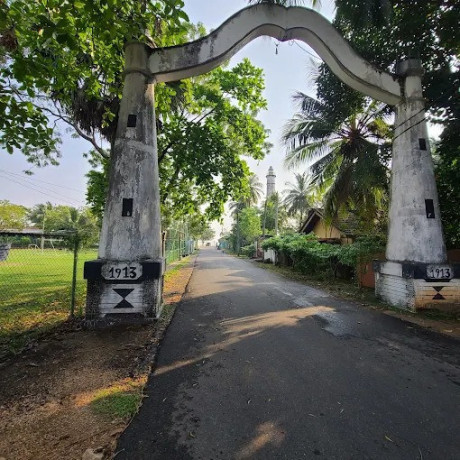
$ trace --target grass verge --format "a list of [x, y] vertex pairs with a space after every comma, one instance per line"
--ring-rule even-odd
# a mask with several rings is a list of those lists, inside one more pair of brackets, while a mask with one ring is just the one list
[[146, 379], [139, 379], [135, 380], [130, 380], [98, 391], [94, 396], [90, 404], [91, 409], [95, 413], [111, 419], [118, 419], [125, 420], [134, 416], [137, 412], [141, 404], [143, 397], [143, 389]]
[[[16, 352], [23, 348], [26, 343], [68, 319], [70, 311], [73, 262], [73, 253], [69, 251], [55, 250], [12, 249], [7, 260], [0, 263], [0, 354], [10, 352]], [[85, 261], [96, 258], [96, 251], [80, 251], [78, 258], [76, 293], [76, 312], [82, 312], [84, 303], [86, 291], [86, 284], [83, 279], [83, 265]]]

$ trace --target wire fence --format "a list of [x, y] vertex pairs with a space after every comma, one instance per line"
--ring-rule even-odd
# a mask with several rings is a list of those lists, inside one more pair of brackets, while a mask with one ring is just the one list
[[[27, 331], [45, 328], [61, 322], [71, 316], [81, 316], [84, 311], [86, 292], [86, 282], [83, 278], [83, 268], [86, 261], [97, 259], [97, 248], [79, 248], [74, 235], [61, 233], [43, 234], [38, 230], [34, 233], [0, 232], [0, 348], [13, 338]], [[195, 244], [182, 230], [175, 230], [166, 233], [164, 256], [169, 264], [193, 252]]]
[[30, 235], [22, 233], [0, 233], [0, 345], [25, 331], [43, 328], [60, 322], [70, 316], [82, 314], [85, 300], [86, 284], [83, 278], [83, 262], [97, 258], [97, 251], [93, 249], [79, 249], [70, 235], [56, 234]]
[[164, 252], [167, 265], [193, 253], [194, 252], [196, 243], [188, 234], [186, 226], [181, 226], [170, 229], [164, 233]]

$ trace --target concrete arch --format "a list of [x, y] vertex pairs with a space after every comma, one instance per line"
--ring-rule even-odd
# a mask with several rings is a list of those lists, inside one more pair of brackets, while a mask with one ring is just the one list
[[247, 44], [259, 36], [269, 36], [285, 42], [294, 39], [301, 40], [313, 48], [322, 59], [343, 82], [366, 95], [391, 105], [397, 105], [402, 99], [401, 86], [397, 76], [377, 69], [357, 54], [326, 18], [311, 9], [300, 7], [287, 7], [262, 4], [243, 9], [224, 22], [220, 27], [204, 38], [184, 45], [151, 50], [148, 62], [148, 73], [153, 74], [156, 82], [165, 82], [178, 80], [206, 73], [226, 61]]

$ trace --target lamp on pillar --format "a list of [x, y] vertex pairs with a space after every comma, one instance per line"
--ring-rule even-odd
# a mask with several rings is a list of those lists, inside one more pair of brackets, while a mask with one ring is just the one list
[[403, 98], [396, 107], [395, 130], [393, 144], [391, 193], [388, 240], [386, 252], [386, 262], [376, 263], [376, 292], [379, 297], [393, 305], [413, 310], [434, 307], [458, 308], [460, 300], [460, 268], [448, 264], [440, 216], [438, 197], [425, 117], [425, 102], [423, 98], [421, 79], [424, 71], [419, 59], [408, 59], [398, 63], [396, 71], [402, 82]]
[[108, 196], [105, 210], [99, 246], [98, 259], [85, 263], [84, 276], [88, 281], [86, 312], [86, 321], [107, 323], [144, 320], [157, 317], [161, 311], [164, 264], [162, 249], [158, 169], [154, 104], [154, 85], [152, 77], [148, 70], [148, 48], [141, 43], [129, 43], [125, 51], [125, 78], [116, 136], [111, 158]]

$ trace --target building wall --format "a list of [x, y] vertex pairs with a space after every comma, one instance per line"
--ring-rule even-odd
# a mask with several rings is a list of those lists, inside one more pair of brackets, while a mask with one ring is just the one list
[[328, 225], [321, 219], [316, 223], [316, 224], [313, 230], [313, 233], [319, 238], [329, 238], [340, 239], [342, 238], [342, 234], [336, 227]]

